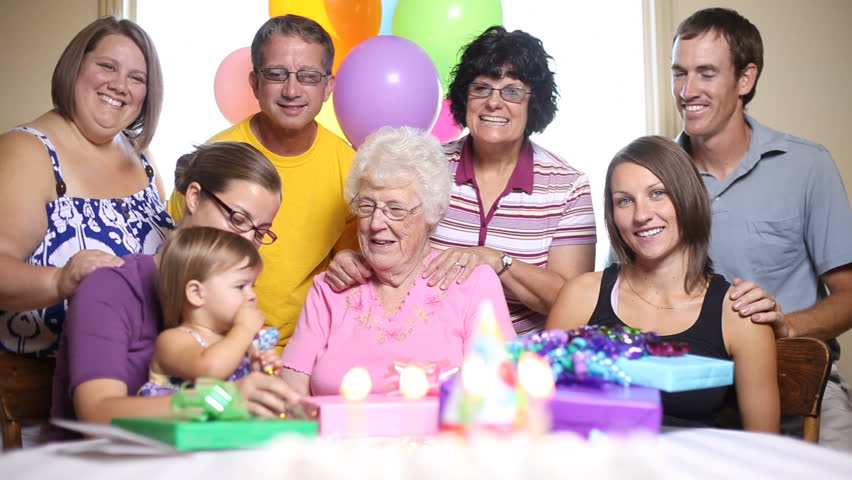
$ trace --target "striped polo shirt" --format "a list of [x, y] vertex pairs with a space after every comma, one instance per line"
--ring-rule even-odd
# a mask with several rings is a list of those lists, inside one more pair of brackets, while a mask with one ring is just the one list
[[[439, 250], [454, 247], [487, 246], [507, 253], [516, 260], [546, 268], [550, 247], [570, 245], [592, 244], [596, 242], [595, 222], [587, 176], [569, 165], [561, 158], [526, 139], [521, 149], [519, 159], [505, 189], [488, 212], [483, 212], [474, 172], [472, 154], [472, 139], [468, 136], [445, 145], [454, 180], [448, 212], [432, 235], [432, 245]], [[506, 296], [515, 331], [522, 334], [541, 329], [547, 316], [531, 310], [519, 302], [511, 292], [505, 291]]]

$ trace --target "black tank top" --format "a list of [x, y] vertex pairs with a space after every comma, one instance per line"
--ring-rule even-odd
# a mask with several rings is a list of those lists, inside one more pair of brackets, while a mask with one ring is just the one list
[[[685, 331], [671, 335], [661, 335], [660, 340], [668, 342], [688, 342], [690, 354], [730, 360], [730, 357], [726, 350], [722, 330], [722, 306], [730, 284], [720, 275], [714, 274], [707, 290], [697, 321]], [[714, 426], [714, 418], [721, 408], [729, 388], [728, 386], [681, 392], [661, 392], [664, 416], [663, 423], [668, 426]], [[618, 325], [627, 326], [612, 310], [611, 295], [620, 270], [620, 264], [614, 264], [604, 270], [597, 305], [588, 323], [592, 325], [614, 326]]]

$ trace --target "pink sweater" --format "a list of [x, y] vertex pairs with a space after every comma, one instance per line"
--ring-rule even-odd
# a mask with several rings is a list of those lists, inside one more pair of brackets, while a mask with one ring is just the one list
[[337, 395], [343, 375], [354, 366], [362, 366], [370, 372], [374, 391], [383, 391], [387, 383], [386, 374], [394, 361], [429, 362], [445, 362], [451, 366], [460, 366], [469, 341], [475, 329], [479, 304], [485, 300], [492, 301], [500, 329], [507, 341], [515, 336], [500, 280], [489, 266], [479, 265], [463, 284], [454, 284], [446, 291], [427, 286], [427, 280], [419, 277], [395, 315], [388, 317], [376, 295], [371, 282], [336, 293], [325, 282], [323, 273], [315, 277], [293, 335], [282, 353], [283, 364], [289, 368], [311, 375], [311, 395]]

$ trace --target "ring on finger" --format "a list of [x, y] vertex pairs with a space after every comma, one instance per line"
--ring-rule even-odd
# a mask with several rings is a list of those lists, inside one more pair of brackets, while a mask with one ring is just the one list
[[775, 300], [772, 300], [772, 303], [771, 310], [775, 310], [777, 304]]
[[454, 263], [455, 266], [458, 266], [463, 268], [466, 265], [461, 262], [457, 260]]

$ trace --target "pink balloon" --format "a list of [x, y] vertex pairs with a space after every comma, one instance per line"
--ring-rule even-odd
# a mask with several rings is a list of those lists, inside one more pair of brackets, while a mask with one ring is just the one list
[[461, 135], [462, 129], [455, 121], [452, 116], [450, 109], [450, 101], [445, 98], [442, 102], [440, 111], [436, 122], [430, 133], [435, 137], [439, 139], [442, 143], [458, 139]]
[[243, 47], [229, 54], [221, 63], [215, 75], [214, 86], [214, 94], [217, 105], [220, 111], [227, 120], [232, 123], [237, 123], [261, 110], [250, 86], [248, 78], [252, 68], [250, 56], [250, 47]]
[[431, 131], [438, 114], [440, 102], [440, 87], [437, 71], [432, 61], [423, 49], [408, 39], [391, 35], [370, 37], [355, 46], [344, 59], [338, 71], [334, 97], [334, 105], [341, 128], [352, 145], [357, 148], [370, 133], [385, 125], [396, 127], [409, 126], [425, 131]]

